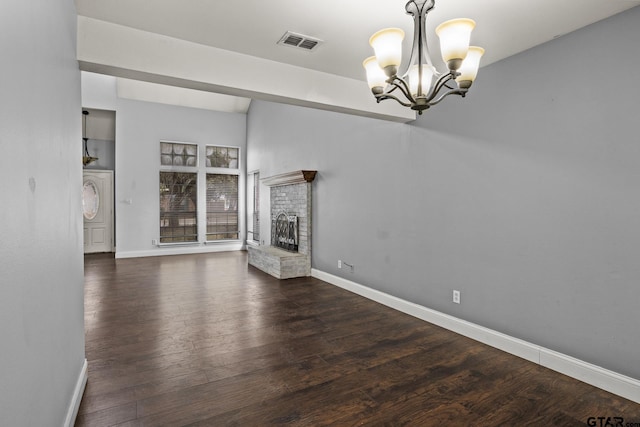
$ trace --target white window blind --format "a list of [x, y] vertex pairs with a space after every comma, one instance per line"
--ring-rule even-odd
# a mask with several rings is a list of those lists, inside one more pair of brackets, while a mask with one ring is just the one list
[[207, 231], [206, 233], [207, 241], [234, 239], [239, 239], [238, 202], [238, 175], [219, 174], [207, 173], [206, 178]]
[[160, 243], [196, 242], [198, 230], [197, 223], [197, 173], [168, 172], [160, 171]]

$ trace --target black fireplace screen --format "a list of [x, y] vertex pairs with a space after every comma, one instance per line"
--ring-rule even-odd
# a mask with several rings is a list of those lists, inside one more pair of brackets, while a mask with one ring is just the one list
[[272, 245], [279, 248], [289, 251], [296, 252], [298, 251], [298, 220], [296, 215], [289, 215], [285, 212], [281, 212], [274, 218], [272, 225]]

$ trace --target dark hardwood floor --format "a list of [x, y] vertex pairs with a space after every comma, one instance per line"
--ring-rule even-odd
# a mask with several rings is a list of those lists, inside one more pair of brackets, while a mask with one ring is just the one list
[[86, 354], [89, 365], [89, 379], [75, 426], [258, 426], [281, 425], [312, 426], [398, 425], [417, 426], [586, 426], [590, 417], [623, 417], [625, 423], [640, 423], [639, 405], [427, 323], [312, 278], [279, 281], [248, 265], [245, 252], [114, 260], [111, 255], [90, 255], [85, 258], [85, 304]]

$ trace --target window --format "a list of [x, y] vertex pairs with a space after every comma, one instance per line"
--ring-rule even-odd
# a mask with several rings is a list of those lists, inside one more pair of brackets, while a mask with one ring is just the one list
[[247, 175], [247, 195], [252, 198], [248, 202], [247, 215], [248, 237], [255, 242], [259, 242], [260, 236], [260, 226], [259, 221], [260, 217], [259, 208], [259, 190], [260, 186], [259, 181], [259, 172], [252, 172]]
[[232, 147], [208, 146], [206, 148], [206, 167], [214, 167], [234, 169], [238, 169], [238, 159], [239, 149]]
[[196, 242], [198, 238], [197, 215], [197, 173], [168, 172], [160, 171], [160, 243]]
[[238, 202], [238, 175], [219, 174], [209, 173], [206, 176], [207, 224], [207, 232], [206, 230], [207, 241], [234, 239], [239, 239]]
[[197, 167], [197, 151], [198, 146], [195, 144], [191, 144], [171, 142], [161, 142], [161, 166], [180, 166]]
[[239, 185], [239, 161], [240, 149], [236, 147], [215, 146], [195, 143], [160, 141], [160, 244], [170, 244], [212, 242], [240, 239], [240, 225], [238, 209]]

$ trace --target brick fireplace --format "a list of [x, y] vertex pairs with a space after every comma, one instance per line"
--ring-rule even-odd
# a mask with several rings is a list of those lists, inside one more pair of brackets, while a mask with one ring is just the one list
[[271, 246], [248, 246], [249, 258], [249, 264], [279, 279], [310, 276], [311, 272], [311, 218], [312, 184], [317, 171], [300, 170], [261, 179], [262, 183], [270, 187], [270, 210]]

